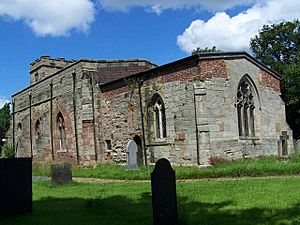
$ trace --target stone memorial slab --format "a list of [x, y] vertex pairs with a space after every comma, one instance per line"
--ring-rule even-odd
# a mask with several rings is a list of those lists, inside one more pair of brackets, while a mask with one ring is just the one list
[[170, 162], [166, 159], [162, 158], [157, 161], [154, 171], [151, 174], [152, 199], [153, 215], [153, 219], [154, 225], [176, 225], [178, 220], [177, 217], [177, 203], [176, 188], [176, 184], [175, 171], [171, 167]]
[[288, 155], [288, 142], [287, 142], [289, 138], [289, 134], [288, 136], [287, 131], [282, 131], [282, 136], [281, 134], [280, 139], [282, 143], [282, 156], [284, 157]]
[[282, 157], [282, 142], [280, 139], [278, 142], [278, 156], [279, 158]]
[[61, 163], [57, 164], [52, 164], [51, 167], [51, 175], [52, 183], [56, 185], [62, 185], [67, 184], [72, 182], [72, 175], [71, 164], [69, 163]]
[[300, 140], [296, 140], [294, 146], [295, 150], [294, 151], [296, 155], [300, 155]]
[[136, 143], [134, 142], [136, 141], [131, 140], [127, 143], [126, 148], [127, 158], [128, 166], [127, 164], [128, 168], [128, 169], [132, 169], [137, 168], [138, 164], [137, 161], [137, 157], [138, 147]]
[[19, 213], [28, 212], [32, 211], [32, 158], [12, 158], [10, 159], [0, 159], [0, 214], [6, 215], [7, 214], [14, 214]]

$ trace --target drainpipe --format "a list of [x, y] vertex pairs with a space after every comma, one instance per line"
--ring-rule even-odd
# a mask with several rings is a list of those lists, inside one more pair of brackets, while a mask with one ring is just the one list
[[200, 165], [200, 156], [199, 141], [198, 127], [197, 118], [197, 113], [196, 100], [195, 87], [193, 87], [194, 103], [194, 111], [195, 119], [196, 135], [196, 142], [197, 158], [197, 164]]
[[143, 107], [142, 103], [141, 86], [143, 84], [143, 80], [140, 80], [139, 77], [137, 81], [138, 85], [139, 98], [140, 104], [140, 109], [141, 119], [142, 131], [143, 141], [144, 157], [144, 163], [146, 167], [147, 165], [147, 155], [145, 141], [145, 137], [144, 120]]
[[76, 155], [77, 159], [77, 163], [79, 166], [80, 162], [79, 151], [78, 145], [78, 141], [77, 126], [76, 103], [76, 97], [75, 93], [76, 87], [76, 75], [75, 70], [72, 71], [73, 81], [73, 112], [74, 118], [75, 140]]
[[17, 154], [17, 149], [15, 147], [15, 102], [13, 99], [12, 104], [12, 117], [13, 123], [12, 121], [13, 125], [12, 123], [13, 133], [13, 137], [12, 135], [13, 143], [14, 155], [16, 158]]
[[54, 153], [54, 149], [53, 132], [53, 83], [51, 80], [50, 87], [50, 128], [51, 148], [52, 159], [54, 162], [55, 158]]
[[98, 161], [97, 144], [96, 135], [96, 131], [95, 116], [95, 112], [94, 95], [94, 77], [92, 74], [92, 77], [90, 79], [91, 84], [92, 98], [92, 107], [93, 123], [93, 131], [94, 143], [95, 159], [96, 163]]
[[32, 144], [33, 146], [32, 141], [32, 94], [30, 90], [29, 95], [29, 113], [30, 121], [29, 125], [30, 133], [30, 144], [31, 158], [33, 157], [33, 148]]

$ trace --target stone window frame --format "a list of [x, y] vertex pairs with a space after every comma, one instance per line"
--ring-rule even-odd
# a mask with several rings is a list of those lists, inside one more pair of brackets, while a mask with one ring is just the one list
[[39, 81], [39, 75], [37, 71], [34, 75], [34, 81], [37, 82]]
[[35, 130], [36, 140], [40, 138], [42, 133], [41, 130], [41, 120], [39, 119], [37, 119], [35, 123]]
[[17, 125], [17, 130], [18, 132], [22, 132], [23, 131], [23, 127], [21, 122], [20, 121]]
[[65, 121], [62, 113], [60, 111], [57, 115], [56, 123], [58, 132], [59, 148], [58, 152], [67, 152], [66, 140], [66, 136]]
[[154, 93], [151, 99], [150, 110], [153, 115], [153, 123], [151, 126], [153, 127], [154, 135], [154, 140], [159, 141], [161, 141], [166, 140], [167, 136], [166, 125], [166, 111], [164, 102], [160, 94], [156, 93]]
[[237, 87], [236, 96], [236, 102], [235, 104], [237, 116], [238, 131], [239, 139], [242, 140], [247, 140], [252, 139], [259, 140], [260, 115], [261, 107], [259, 94], [256, 85], [248, 74], [245, 74], [240, 80]]
[[112, 151], [112, 141], [109, 139], [105, 139], [106, 150], [108, 151]]

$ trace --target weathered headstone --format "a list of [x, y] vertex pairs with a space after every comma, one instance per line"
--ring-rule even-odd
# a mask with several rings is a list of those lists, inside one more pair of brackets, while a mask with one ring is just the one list
[[295, 146], [295, 153], [296, 155], [300, 155], [300, 140], [296, 140], [298, 141], [295, 141], [294, 148]]
[[287, 131], [282, 131], [282, 136], [281, 134], [280, 138], [282, 145], [282, 155], [283, 157], [288, 155], [288, 144], [287, 140], [289, 139], [289, 134], [288, 136]]
[[12, 158], [10, 159], [0, 159], [0, 214], [6, 214], [27, 212], [32, 211], [32, 158]]
[[278, 156], [279, 158], [282, 157], [282, 142], [280, 139], [278, 142]]
[[73, 182], [72, 181], [72, 175], [71, 164], [69, 163], [60, 163], [56, 164], [52, 164], [51, 167], [51, 175], [52, 183], [56, 185], [62, 185]]
[[153, 215], [153, 219], [154, 225], [176, 225], [178, 220], [177, 219], [177, 208], [176, 185], [176, 181], [175, 172], [172, 168], [170, 162], [166, 159], [162, 158], [157, 161], [154, 171], [151, 174], [152, 197]]
[[127, 164], [128, 168], [128, 169], [132, 169], [137, 168], [138, 164], [137, 163], [137, 157], [138, 147], [136, 143], [132, 140], [131, 140], [127, 143], [126, 148], [127, 158], [128, 166]]

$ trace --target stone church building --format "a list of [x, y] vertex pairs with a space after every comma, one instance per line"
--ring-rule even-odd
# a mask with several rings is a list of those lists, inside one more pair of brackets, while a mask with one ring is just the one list
[[80, 164], [96, 162], [100, 163], [109, 162], [126, 163], [127, 157], [125, 147], [128, 140], [134, 140], [138, 146], [138, 164], [151, 164], [163, 156], [175, 164], [186, 165], [204, 165], [209, 163], [210, 157], [236, 158], [277, 154], [278, 145], [282, 131], [288, 131], [291, 138], [291, 131], [285, 120], [285, 106], [280, 96], [280, 78], [278, 74], [261, 64], [245, 52], [230, 53], [204, 53], [187, 57], [158, 67], [149, 61], [136, 59], [130, 60], [92, 60], [88, 59], [72, 60], [43, 56], [30, 64], [30, 85], [12, 96], [13, 107], [12, 136], [14, 148], [18, 157], [31, 156], [36, 160], [49, 161], [69, 161]]

